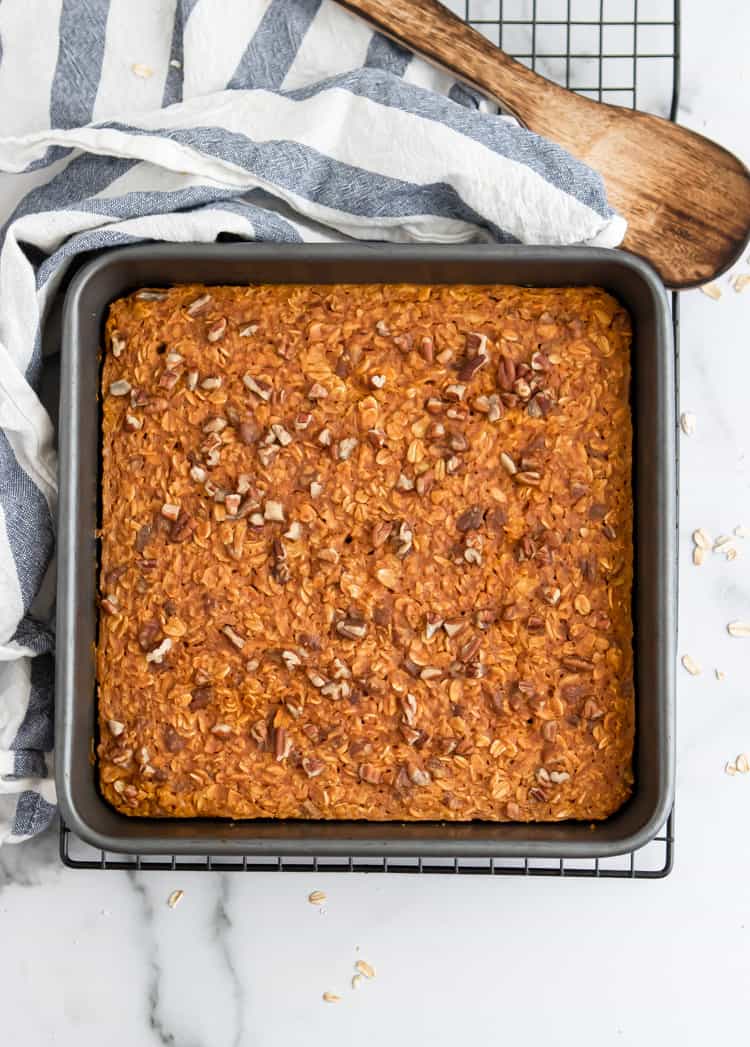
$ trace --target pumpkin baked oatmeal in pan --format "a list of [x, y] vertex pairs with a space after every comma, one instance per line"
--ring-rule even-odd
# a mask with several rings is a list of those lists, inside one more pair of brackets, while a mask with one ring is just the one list
[[102, 381], [103, 419], [100, 614], [98, 647], [99, 779], [104, 797], [120, 811], [133, 816], [324, 819], [545, 821], [606, 818], [631, 795], [634, 713], [631, 601], [632, 531], [629, 316], [613, 297], [594, 287], [541, 289], [475, 285], [276, 285], [240, 287], [182, 286], [140, 290], [110, 307]]

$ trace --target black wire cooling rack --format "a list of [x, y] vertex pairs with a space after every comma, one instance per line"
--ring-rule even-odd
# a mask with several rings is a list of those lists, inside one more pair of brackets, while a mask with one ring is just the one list
[[[586, 96], [612, 104], [643, 109], [675, 120], [679, 102], [680, 72], [680, 0], [442, 0], [449, 8], [518, 60], [543, 75]], [[60, 854], [64, 865], [75, 869], [183, 871], [346, 872], [562, 877], [656, 879], [666, 876], [672, 868], [674, 843], [674, 816], [673, 812], [654, 840], [636, 852], [605, 859], [380, 858], [206, 857], [125, 855], [97, 850], [80, 841], [61, 821]], [[671, 295], [676, 359], [679, 364], [678, 297]]]

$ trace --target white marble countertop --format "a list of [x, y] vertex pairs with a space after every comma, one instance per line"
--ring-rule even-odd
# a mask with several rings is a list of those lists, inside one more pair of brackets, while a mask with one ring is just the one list
[[[461, 1041], [596, 1045], [719, 1042], [746, 1034], [750, 978], [748, 939], [750, 932], [750, 775], [727, 776], [723, 765], [750, 747], [749, 641], [729, 638], [725, 623], [750, 616], [750, 538], [738, 542], [740, 557], [732, 562], [715, 553], [700, 569], [691, 565], [691, 532], [701, 526], [715, 536], [750, 523], [750, 288], [741, 296], [722, 277], [720, 302], [695, 291], [682, 295], [681, 399], [697, 420], [695, 435], [681, 438], [681, 508], [680, 647], [704, 667], [698, 677], [679, 669], [676, 869], [668, 879], [652, 882], [329, 875], [152, 873], [147, 875], [69, 871], [60, 867], [53, 836], [0, 853], [0, 1039], [8, 1045], [238, 1047], [324, 1043], [328, 1046], [425, 1043], [450, 1047]], [[711, 135], [750, 160], [749, 75], [750, 7], [741, 0], [723, 0], [711, 6], [688, 0], [684, 5], [682, 122]], [[361, 957], [377, 967], [377, 979], [351, 992], [352, 963]], [[306, 901], [313, 888], [327, 892], [328, 902], [320, 910]], [[186, 893], [177, 908], [169, 909], [166, 898], [177, 887]], [[340, 1004], [323, 1004], [325, 990], [341, 993]]]

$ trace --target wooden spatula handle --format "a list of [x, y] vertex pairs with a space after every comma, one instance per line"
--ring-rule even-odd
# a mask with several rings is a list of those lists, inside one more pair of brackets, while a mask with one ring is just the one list
[[715, 278], [742, 257], [750, 235], [750, 175], [742, 162], [729, 151], [693, 131], [656, 116], [594, 101], [558, 86], [512, 59], [435, 0], [341, 0], [342, 4], [372, 24], [376, 29], [496, 99], [528, 128], [557, 143], [599, 172], [604, 179], [610, 203], [629, 221], [624, 246], [652, 263], [669, 287], [692, 287]]

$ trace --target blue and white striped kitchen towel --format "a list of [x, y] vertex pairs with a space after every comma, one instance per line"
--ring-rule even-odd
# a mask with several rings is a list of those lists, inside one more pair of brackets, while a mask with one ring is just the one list
[[250, 240], [329, 241], [350, 237], [405, 242], [483, 241], [618, 245], [626, 223], [609, 208], [600, 178], [559, 148], [519, 128], [450, 77], [406, 53], [329, 0], [0, 0], [0, 552], [0, 841], [19, 841], [44, 829], [54, 814], [52, 685], [54, 524], [56, 481], [53, 426], [37, 395], [42, 368], [42, 330], [67, 266], [80, 252], [143, 240], [212, 241], [224, 233]]

